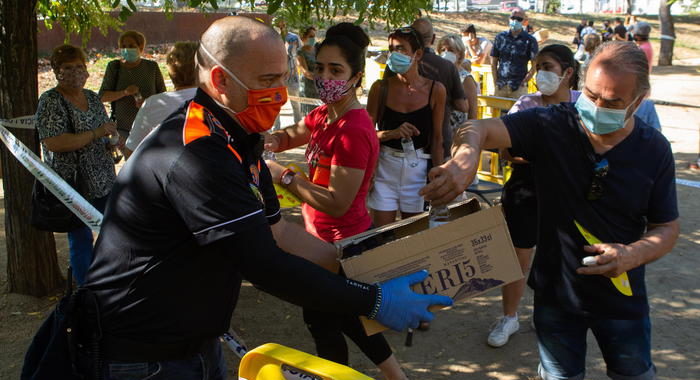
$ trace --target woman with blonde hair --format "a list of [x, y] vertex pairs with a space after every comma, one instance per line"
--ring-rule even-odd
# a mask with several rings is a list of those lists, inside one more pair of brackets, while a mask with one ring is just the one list
[[477, 119], [477, 104], [478, 86], [470, 71], [471, 65], [468, 60], [465, 61], [466, 48], [460, 36], [456, 34], [450, 34], [441, 38], [437, 45], [437, 52], [442, 58], [454, 63], [460, 76], [468, 104], [468, 111], [466, 114], [457, 110], [453, 110], [450, 116], [450, 125], [454, 129], [467, 119]]

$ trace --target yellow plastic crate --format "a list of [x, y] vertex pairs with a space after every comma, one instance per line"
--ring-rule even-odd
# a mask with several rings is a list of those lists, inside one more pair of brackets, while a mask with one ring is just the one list
[[317, 380], [371, 380], [371, 378], [346, 366], [327, 360], [290, 348], [277, 344], [269, 343], [260, 346], [248, 352], [241, 361], [239, 368], [239, 379], [248, 380], [289, 380], [294, 379]]

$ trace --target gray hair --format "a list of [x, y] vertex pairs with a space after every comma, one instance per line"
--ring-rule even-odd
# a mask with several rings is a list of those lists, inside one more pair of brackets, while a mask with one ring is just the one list
[[465, 58], [466, 48], [460, 36], [456, 34], [449, 34], [442, 37], [438, 42], [437, 47], [438, 52], [442, 45], [446, 45], [457, 51], [457, 62], [458, 66]]
[[638, 96], [650, 89], [649, 72], [649, 64], [645, 53], [632, 42], [620, 41], [611, 41], [602, 44], [596, 49], [587, 70], [596, 62], [602, 65], [607, 69], [622, 72], [633, 73], [636, 77], [636, 89], [635, 96]]

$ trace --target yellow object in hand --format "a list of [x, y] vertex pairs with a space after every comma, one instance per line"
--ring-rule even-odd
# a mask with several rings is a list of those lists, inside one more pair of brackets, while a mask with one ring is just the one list
[[[274, 188], [281, 208], [290, 208], [300, 206], [303, 202], [293, 193], [289, 190], [283, 186], [278, 184], [274, 184]], [[302, 169], [296, 164], [292, 163], [286, 166], [298, 174], [297, 175], [303, 176], [304, 178], [308, 178]]]
[[[620, 275], [611, 279], [612, 282], [616, 289], [621, 293], [626, 296], [631, 296], [633, 295], [630, 282], [626, 271]], [[604, 243], [596, 237], [576, 221], [574, 220], [575, 225], [589, 245]]]

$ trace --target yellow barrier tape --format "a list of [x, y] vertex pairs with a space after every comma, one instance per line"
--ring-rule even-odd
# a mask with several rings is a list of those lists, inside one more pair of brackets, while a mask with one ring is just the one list
[[[631, 296], [633, 295], [630, 282], [626, 272], [617, 277], [611, 278], [612, 283], [617, 289], [621, 293], [626, 296]], [[599, 244], [604, 243], [596, 237], [575, 220], [574, 221], [577, 228], [582, 235], [589, 244]]]

